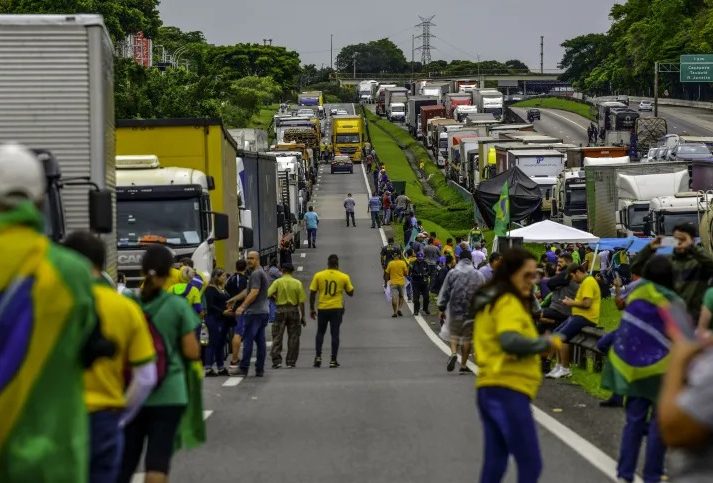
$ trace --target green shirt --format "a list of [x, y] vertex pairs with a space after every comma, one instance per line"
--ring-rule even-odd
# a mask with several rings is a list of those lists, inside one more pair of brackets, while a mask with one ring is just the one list
[[713, 313], [713, 287], [707, 289], [704, 295], [703, 302], [703, 306]]
[[188, 401], [181, 342], [183, 336], [194, 331], [200, 324], [200, 320], [185, 299], [162, 291], [157, 297], [150, 301], [141, 303], [142, 309], [149, 315], [152, 322], [163, 338], [166, 349], [168, 365], [166, 376], [160, 384], [152, 393], [144, 404], [148, 406], [179, 405], [185, 405]]
[[304, 303], [306, 298], [304, 288], [301, 282], [288, 274], [283, 274], [281, 277], [273, 282], [268, 289], [267, 296], [275, 298], [276, 305], [291, 305], [295, 306]]

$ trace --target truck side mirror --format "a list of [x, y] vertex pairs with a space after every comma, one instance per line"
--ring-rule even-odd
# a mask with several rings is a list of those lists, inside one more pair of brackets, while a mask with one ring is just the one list
[[104, 190], [93, 190], [89, 192], [89, 215], [90, 229], [96, 233], [111, 233], [113, 230], [113, 217], [112, 194], [110, 190], [102, 189]]
[[242, 227], [242, 235], [243, 249], [248, 249], [253, 248], [254, 244], [254, 233], [252, 228]]
[[224, 240], [228, 239], [230, 235], [229, 226], [230, 224], [228, 215], [221, 213], [214, 213], [214, 240]]
[[215, 180], [213, 176], [207, 176], [207, 187], [209, 191], [215, 190], [216, 185], [215, 184]]

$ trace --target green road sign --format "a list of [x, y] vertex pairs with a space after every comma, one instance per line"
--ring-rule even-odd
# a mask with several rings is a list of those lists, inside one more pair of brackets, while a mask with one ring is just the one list
[[713, 82], [713, 54], [701, 54], [697, 55], [682, 55], [680, 58], [680, 82], [684, 83], [689, 82], [700, 82], [704, 83]]

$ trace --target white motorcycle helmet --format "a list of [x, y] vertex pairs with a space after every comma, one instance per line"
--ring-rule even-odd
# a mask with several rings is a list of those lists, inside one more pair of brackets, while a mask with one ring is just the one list
[[0, 204], [11, 207], [24, 201], [41, 202], [44, 196], [46, 187], [44, 168], [32, 151], [17, 143], [0, 144]]

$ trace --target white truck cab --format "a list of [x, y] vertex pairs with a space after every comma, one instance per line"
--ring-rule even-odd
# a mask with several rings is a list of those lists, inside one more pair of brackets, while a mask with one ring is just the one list
[[406, 108], [405, 103], [399, 102], [391, 103], [387, 108], [387, 120], [392, 121], [404, 122], [406, 114]]
[[701, 194], [694, 192], [682, 192], [672, 196], [665, 196], [653, 198], [650, 203], [649, 217], [645, 221], [645, 232], [652, 235], [669, 236], [673, 235], [673, 228], [683, 223], [690, 223], [697, 227], [710, 202], [713, 197], [711, 194]]

